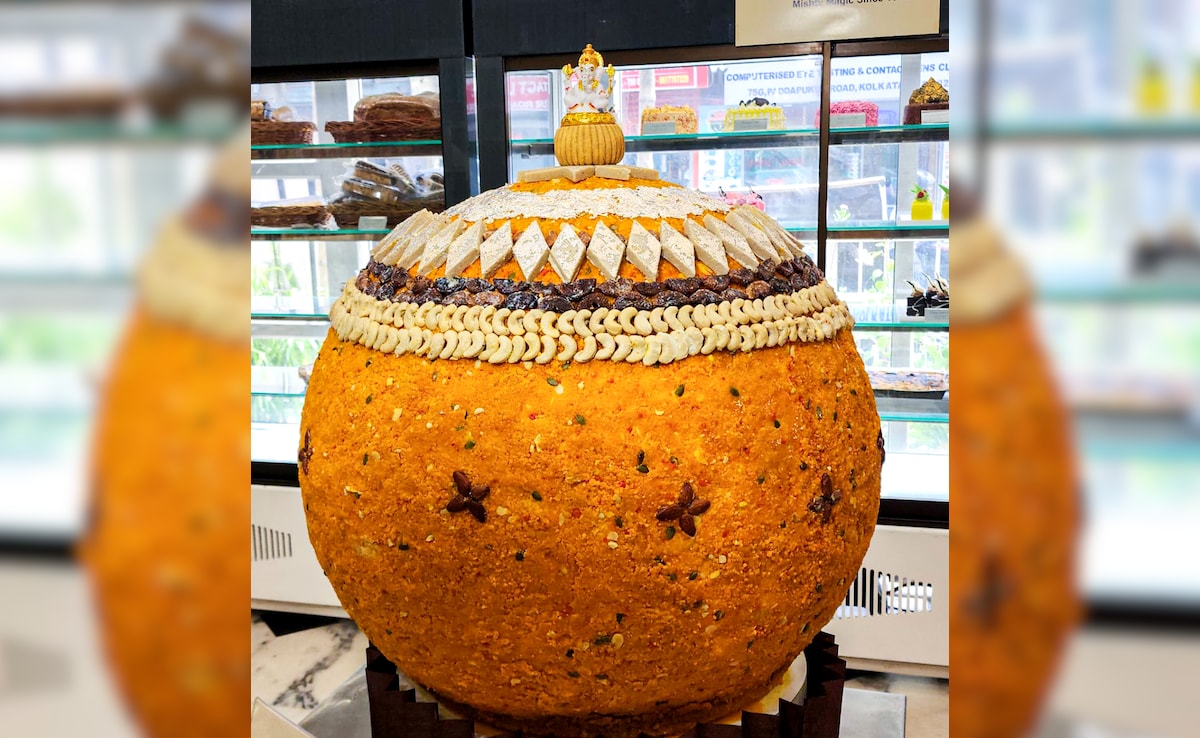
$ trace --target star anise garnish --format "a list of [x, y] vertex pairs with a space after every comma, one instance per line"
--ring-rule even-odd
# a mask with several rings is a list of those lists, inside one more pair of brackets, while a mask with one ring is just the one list
[[311, 440], [311, 428], [305, 432], [303, 445], [298, 454], [298, 461], [303, 472], [307, 475], [309, 471], [309, 463], [313, 456], [313, 452]]
[[486, 485], [472, 485], [469, 477], [464, 471], [458, 470], [453, 473], [453, 480], [456, 490], [454, 497], [447, 503], [446, 508], [450, 513], [457, 513], [464, 510], [468, 511], [481, 523], [486, 522], [487, 513], [481, 502], [490, 494], [490, 487]]
[[680, 529], [690, 537], [694, 537], [697, 531], [695, 517], [701, 515], [709, 509], [711, 502], [705, 499], [697, 499], [693, 487], [690, 483], [684, 482], [676, 502], [660, 508], [656, 515], [657, 519], [662, 522], [678, 521]]
[[998, 553], [990, 552], [985, 554], [980, 579], [972, 590], [968, 592], [963, 602], [966, 611], [984, 626], [990, 628], [995, 626], [1001, 607], [1014, 591], [1010, 578], [1002, 571]]
[[828, 523], [831, 517], [833, 506], [841, 501], [843, 493], [840, 489], [834, 489], [832, 479], [827, 473], [823, 473], [821, 479], [821, 494], [813, 499], [808, 506], [809, 511], [822, 515], [822, 523]]
[[880, 429], [879, 434], [877, 438], [877, 448], [879, 449], [881, 456], [881, 465], [886, 459], [885, 442], [884, 437], [882, 433], [882, 429]]

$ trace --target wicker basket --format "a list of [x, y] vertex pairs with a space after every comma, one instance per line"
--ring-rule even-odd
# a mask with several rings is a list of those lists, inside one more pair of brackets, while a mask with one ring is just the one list
[[445, 207], [443, 194], [439, 194], [406, 200], [394, 203], [387, 203], [376, 200], [349, 198], [330, 203], [330, 209], [339, 227], [351, 229], [357, 228], [360, 216], [387, 216], [387, 228], [393, 228], [408, 217], [423, 209], [427, 209], [433, 212], [441, 212]]
[[439, 118], [420, 120], [389, 120], [360, 122], [334, 121], [326, 123], [325, 130], [331, 134], [336, 143], [405, 141], [412, 140], [437, 140], [441, 138], [441, 124]]
[[313, 144], [317, 127], [313, 122], [293, 121], [251, 121], [251, 145]]
[[328, 225], [331, 215], [330, 210], [326, 205], [312, 205], [278, 206], [256, 207], [251, 209], [251, 225], [272, 228], [290, 228], [297, 225], [303, 225], [313, 228], [320, 228]]

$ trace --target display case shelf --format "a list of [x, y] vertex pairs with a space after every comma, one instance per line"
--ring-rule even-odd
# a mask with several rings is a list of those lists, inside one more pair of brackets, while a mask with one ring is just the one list
[[310, 241], [314, 240], [331, 241], [367, 241], [374, 242], [391, 231], [389, 229], [296, 229], [253, 229], [250, 233], [251, 240], [279, 241], [295, 240]]
[[[878, 240], [929, 239], [949, 238], [949, 221], [936, 221], [906, 222], [839, 226], [831, 224], [827, 230], [829, 240]], [[816, 228], [788, 227], [787, 230], [800, 238], [814, 238], [817, 234]]]
[[222, 142], [237, 130], [235, 125], [156, 123], [148, 125], [136, 125], [118, 120], [9, 120], [0, 122], [0, 144], [90, 144], [171, 145]]
[[831, 145], [868, 144], [941, 142], [949, 141], [949, 124], [920, 124], [887, 126], [830, 128], [829, 137]]
[[[625, 136], [625, 149], [627, 153], [728, 150], [753, 148], [758, 149], [820, 145], [820, 130], [812, 129], [730, 132], [711, 132], [691, 134]], [[829, 138], [832, 145], [935, 142], [948, 141], [949, 127], [946, 123], [902, 126], [835, 128], [830, 130]], [[554, 139], [510, 140], [512, 155], [537, 156], [553, 156]]]
[[1044, 302], [1061, 303], [1113, 303], [1117, 304], [1140, 303], [1159, 303], [1200, 302], [1200, 283], [1188, 282], [1145, 281], [1120, 284], [1063, 284], [1038, 286], [1037, 297]]
[[410, 141], [380, 142], [323, 143], [315, 144], [263, 144], [251, 146], [251, 160], [310, 160], [322, 158], [344, 158], [383, 157], [390, 158], [428, 156], [442, 156], [442, 142], [438, 140], [414, 140]]
[[1101, 142], [1122, 141], [1157, 143], [1165, 139], [1194, 139], [1200, 136], [1200, 123], [1193, 118], [1155, 120], [1149, 119], [1052, 121], [1044, 120], [1002, 122], [994, 123], [985, 130], [986, 137], [998, 142], [1052, 142], [1064, 140]]

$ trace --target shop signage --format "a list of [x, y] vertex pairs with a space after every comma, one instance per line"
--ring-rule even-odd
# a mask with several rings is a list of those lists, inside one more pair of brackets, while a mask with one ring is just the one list
[[938, 33], [940, 16], [939, 0], [735, 0], [735, 43], [739, 46], [792, 43], [844, 39], [863, 39], [931, 34]]
[[[724, 104], [730, 107], [754, 97], [763, 97], [776, 104], [794, 104], [815, 103], [819, 100], [821, 80], [820, 59], [806, 59], [801, 57], [789, 60], [730, 65], [725, 71]], [[882, 102], [907, 98], [908, 91], [901, 91], [901, 58], [896, 55], [858, 59], [839, 59], [832, 72], [831, 91], [834, 100], [864, 100]], [[920, 81], [932, 77], [948, 89], [950, 85], [949, 61], [942, 55], [937, 55], [922, 64]]]
[[[707, 66], [690, 66], [654, 69], [654, 85], [656, 90], [676, 89], [706, 89], [709, 85], [709, 71]], [[640, 70], [624, 70], [620, 72], [619, 84], [619, 91], [624, 92], [640, 91]]]
[[513, 74], [507, 75], [506, 83], [508, 110], [512, 112], [545, 112], [550, 110], [550, 75], [543, 73], [536, 74]]

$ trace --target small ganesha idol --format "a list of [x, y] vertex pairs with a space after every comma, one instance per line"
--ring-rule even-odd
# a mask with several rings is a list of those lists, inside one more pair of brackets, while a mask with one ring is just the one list
[[600, 72], [604, 67], [603, 56], [588, 43], [579, 57], [577, 68], [567, 64], [562, 68], [565, 81], [564, 101], [567, 109], [555, 138], [555, 151], [559, 163], [565, 166], [605, 164], [619, 164], [624, 157], [624, 134], [612, 113], [615, 71], [611, 63], [605, 70], [607, 83], [602, 85]]

